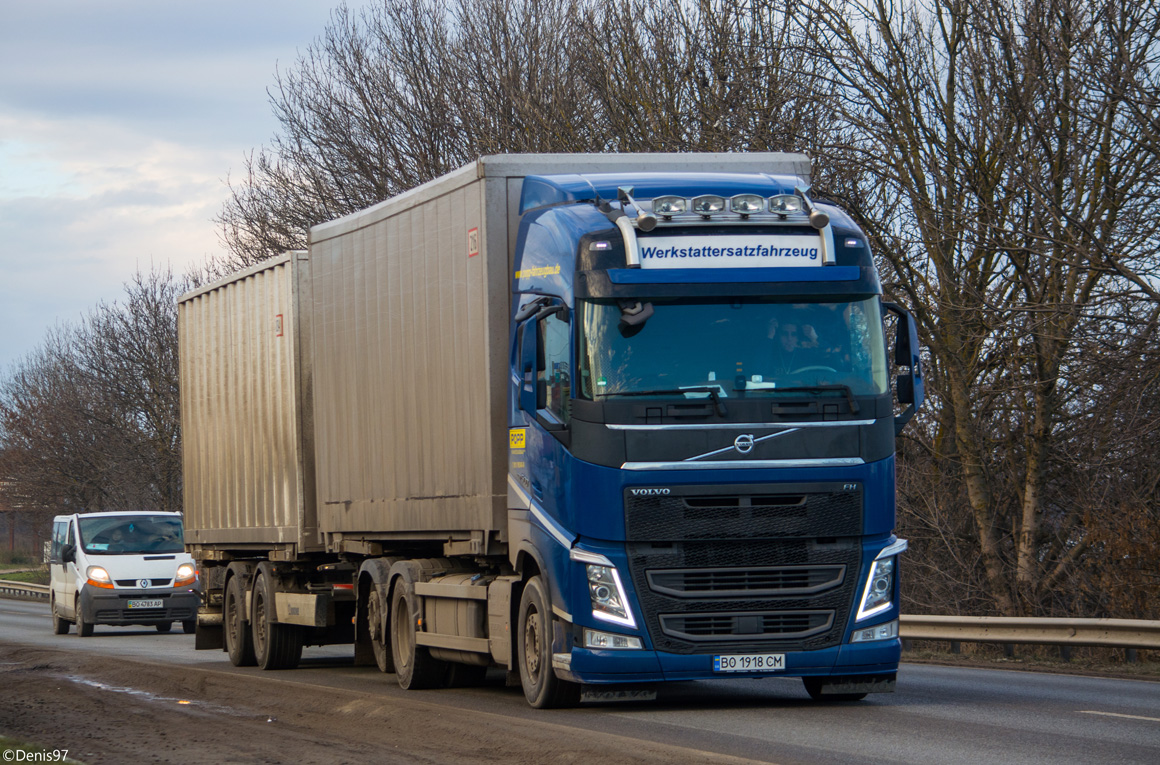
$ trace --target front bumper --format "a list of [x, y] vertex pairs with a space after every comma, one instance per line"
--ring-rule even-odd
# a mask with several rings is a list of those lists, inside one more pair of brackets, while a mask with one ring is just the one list
[[[188, 587], [141, 589], [119, 589], [108, 590], [86, 586], [82, 588], [80, 595], [80, 608], [85, 621], [91, 624], [114, 625], [153, 625], [196, 619], [200, 598], [196, 589]], [[159, 600], [163, 603], [160, 608], [130, 608], [130, 601]]]
[[[848, 644], [814, 651], [785, 652], [785, 671], [754, 673], [725, 673], [713, 672], [713, 654], [676, 654], [647, 650], [597, 650], [574, 647], [570, 654], [558, 654], [552, 658], [556, 674], [562, 679], [587, 684], [636, 683], [734, 678], [878, 675], [896, 673], [901, 655], [901, 640], [895, 639], [869, 643]], [[775, 648], [768, 653], [777, 653]]]

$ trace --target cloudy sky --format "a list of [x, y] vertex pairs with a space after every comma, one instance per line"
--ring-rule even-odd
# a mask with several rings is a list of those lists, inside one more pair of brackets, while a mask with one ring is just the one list
[[[277, 68], [288, 68], [323, 30], [338, 0], [0, 0], [0, 374], [34, 348], [56, 322], [72, 322], [101, 300], [115, 301], [135, 269], [170, 264], [178, 274], [221, 249], [213, 219], [226, 197], [225, 178], [241, 173], [244, 154], [266, 142], [276, 129], [265, 93]], [[356, 8], [371, 0], [348, 0]]]

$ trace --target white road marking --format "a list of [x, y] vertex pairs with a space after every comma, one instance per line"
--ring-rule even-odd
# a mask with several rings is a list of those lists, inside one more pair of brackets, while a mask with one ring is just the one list
[[1134, 715], [1099, 711], [1086, 710], [1082, 710], [1078, 713], [1085, 714], [1089, 714], [1102, 716], [1122, 718], [1149, 721], [1156, 722], [1160, 722], [1160, 718]]

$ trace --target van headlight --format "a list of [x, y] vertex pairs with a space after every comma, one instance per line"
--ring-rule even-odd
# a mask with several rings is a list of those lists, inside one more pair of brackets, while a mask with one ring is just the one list
[[191, 586], [195, 584], [197, 580], [197, 571], [195, 566], [190, 563], [184, 563], [178, 566], [174, 583], [174, 586]]
[[86, 584], [94, 587], [106, 589], [114, 589], [114, 585], [109, 574], [106, 569], [100, 566], [92, 565], [86, 569]]
[[625, 591], [616, 568], [605, 556], [573, 548], [569, 554], [572, 560], [586, 564], [586, 572], [593, 618], [635, 629], [636, 623], [627, 602]]
[[892, 605], [897, 555], [886, 558], [877, 559], [872, 564], [863, 593], [862, 601], [855, 621], [860, 621], [888, 610]]

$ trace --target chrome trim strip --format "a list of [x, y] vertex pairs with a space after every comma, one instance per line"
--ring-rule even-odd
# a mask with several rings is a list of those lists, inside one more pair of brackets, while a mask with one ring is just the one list
[[516, 481], [510, 473], [508, 475], [508, 487], [514, 491], [518, 499], [522, 501], [525, 509], [531, 509], [532, 501], [530, 497]]
[[788, 429], [868, 426], [875, 424], [875, 419], [859, 420], [810, 422], [764, 423], [687, 424], [642, 425], [632, 424], [606, 424], [605, 427], [611, 430], [636, 431], [675, 430], [710, 430], [753, 429]]
[[569, 623], [573, 623], [572, 615], [557, 606], [553, 605], [552, 608], [553, 613], [560, 618]]
[[[737, 450], [736, 443], [730, 446], [703, 454], [688, 458], [686, 461], [694, 461], [733, 450]], [[759, 438], [753, 438], [752, 444], [755, 445], [764, 441], [796, 432], [798, 429], [794, 428], [763, 436]]]
[[882, 550], [876, 556], [875, 560], [879, 560], [893, 556], [901, 553], [908, 549], [908, 540], [904, 539], [899, 539]]
[[516, 482], [509, 472], [508, 479], [509, 486], [514, 489], [519, 498], [528, 504], [528, 509], [532, 515], [556, 541], [566, 548], [571, 549], [575, 538], [568, 538], [566, 529], [550, 518], [540, 506], [530, 498]]
[[841, 458], [796, 459], [778, 460], [748, 460], [701, 462], [626, 462], [619, 467], [624, 470], [640, 471], [653, 470], [675, 470], [779, 468], [797, 468], [854, 466], [866, 464], [861, 457]]
[[570, 552], [570, 560], [588, 564], [599, 565], [614, 568], [614, 564], [606, 557], [597, 553], [583, 550], [573, 547]]

